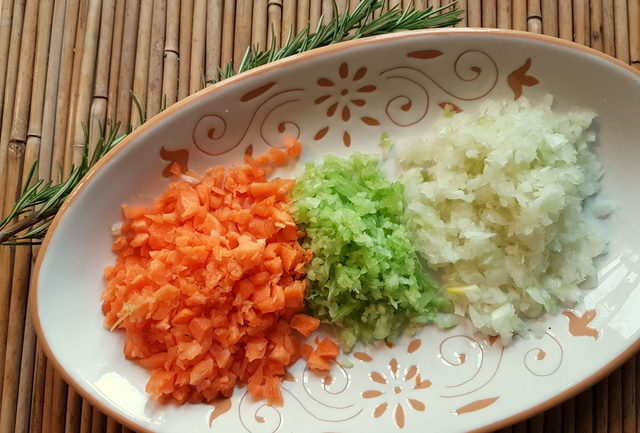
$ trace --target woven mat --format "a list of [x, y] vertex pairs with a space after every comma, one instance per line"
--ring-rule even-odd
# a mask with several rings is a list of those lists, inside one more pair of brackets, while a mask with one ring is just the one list
[[[323, 13], [326, 20], [332, 16], [332, 1], [322, 0], [2, 0], [0, 11], [0, 207], [4, 206], [4, 215], [14, 201], [24, 170], [39, 158], [41, 178], [56, 175], [59, 165], [66, 171], [77, 158], [83, 141], [83, 125], [111, 119], [135, 126], [141, 121], [129, 98], [132, 89], [150, 117], [170, 104], [200, 89], [203, 75], [206, 80], [214, 76], [217, 67], [231, 59], [238, 61], [249, 43], [264, 47], [285, 39], [290, 27], [297, 31], [310, 23], [314, 27]], [[39, 348], [27, 309], [31, 263], [39, 250], [26, 247], [0, 247], [0, 433], [21, 432], [121, 432], [129, 431], [91, 407], [61, 380]], [[640, 68], [640, 0], [459, 0], [458, 5], [467, 12], [460, 26], [512, 28], [551, 35], [588, 45]], [[596, 385], [563, 404], [502, 431], [506, 432], [626, 432], [640, 432], [639, 404], [640, 388], [640, 363], [638, 355]], [[414, 0], [417, 7], [440, 6], [440, 1]], [[410, 1], [390, 0], [389, 5], [407, 6]], [[341, 11], [347, 0], [336, 1]]]

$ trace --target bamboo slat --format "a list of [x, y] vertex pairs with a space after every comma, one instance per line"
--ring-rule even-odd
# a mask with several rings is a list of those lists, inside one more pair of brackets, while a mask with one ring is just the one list
[[64, 431], [66, 422], [66, 413], [67, 409], [66, 404], [68, 387], [59, 375], [54, 371], [53, 372], [52, 393], [50, 402], [51, 406], [50, 419], [44, 421], [42, 433], [46, 433], [51, 431], [60, 432]]
[[62, 44], [60, 52], [57, 94], [53, 112], [55, 113], [55, 126], [53, 138], [53, 150], [52, 163], [60, 167], [64, 168], [65, 153], [66, 146], [67, 128], [70, 109], [71, 89], [71, 83], [73, 72], [74, 46], [75, 42], [80, 0], [68, 0], [62, 3], [65, 9], [64, 21], [62, 39]]
[[616, 369], [608, 378], [608, 392], [609, 396], [608, 409], [608, 425], [607, 427], [609, 431], [616, 431], [623, 432], [622, 407], [622, 384], [621, 369]]
[[118, 78], [116, 109], [116, 116], [115, 120], [121, 124], [125, 131], [129, 126], [131, 111], [131, 91], [133, 83], [134, 67], [136, 56], [136, 52], [139, 16], [140, 12], [140, 0], [126, 0], [125, 5], [125, 12], [123, 26], [122, 40]]
[[179, 48], [178, 56], [179, 60], [178, 85], [178, 100], [182, 99], [189, 94], [190, 75], [191, 39], [193, 12], [193, 0], [181, 0], [180, 5], [180, 25]]
[[584, 45], [588, 45], [589, 39], [589, 24], [587, 18], [588, 0], [573, 0], [573, 41]]
[[602, 8], [602, 0], [590, 0], [590, 25], [591, 29], [590, 36], [590, 46], [595, 49], [602, 51], [604, 50], [603, 39], [603, 31]]
[[102, 10], [101, 0], [89, 0], [88, 14], [80, 63], [80, 74], [78, 84], [78, 90], [75, 103], [76, 108], [73, 128], [72, 161], [74, 165], [80, 164], [86, 145], [86, 128], [88, 127], [96, 68], [96, 60], [100, 29], [100, 18]]
[[[0, 181], [0, 191], [3, 195], [0, 198], [0, 209], [9, 208], [12, 200], [8, 197], [13, 197], [15, 192], [8, 183], [16, 181], [8, 176], [7, 170], [11, 169], [10, 162], [13, 153], [10, 145], [8, 145], [11, 135], [13, 127], [14, 111], [14, 104], [17, 98], [17, 93], [19, 62], [14, 61], [8, 62], [5, 85], [5, 89], [8, 90], [4, 95], [4, 100], [0, 133], [0, 172], [4, 173]], [[26, 1], [23, 0], [14, 2], [13, 14], [8, 59], [19, 59], [23, 32], [23, 20], [25, 16]], [[8, 316], [2, 316], [5, 321]], [[22, 82], [24, 87], [25, 80], [23, 78]], [[1, 287], [5, 287], [4, 283]]]
[[[72, 161], [77, 162], [84, 145], [83, 123], [89, 125], [90, 146], [94, 145], [98, 129], [107, 119], [122, 121], [125, 128], [139, 124], [138, 112], [131, 100], [132, 90], [149, 117], [201, 87], [203, 80], [213, 80], [219, 66], [233, 59], [237, 65], [249, 44], [264, 48], [273, 42], [280, 47], [292, 28], [297, 32], [333, 18], [333, 0], [0, 0], [0, 208], [6, 211], [21, 184], [23, 173], [36, 158], [40, 160], [38, 171], [41, 178], [56, 176], [60, 164], [68, 171]], [[38, 249], [0, 249], [0, 281], [0, 432], [79, 433], [130, 432], [92, 407], [60, 379], [34, 340], [35, 335], [26, 310], [30, 265]], [[586, 44], [640, 68], [640, 0], [459, 0], [458, 7], [465, 10], [461, 26], [512, 28], [556, 36]], [[526, 421], [504, 429], [499, 433], [640, 433], [640, 364], [635, 357], [602, 381], [568, 401]], [[386, 0], [384, 9], [414, 5], [418, 8], [435, 7], [449, 3], [445, 0]], [[339, 0], [335, 2], [340, 13], [348, 4], [352, 10], [359, 0]]]
[[[27, 4], [15, 1], [14, 5], [9, 48], [9, 58], [20, 58], [19, 62], [10, 62], [7, 66], [5, 101], [0, 134], [0, 171], [3, 175], [0, 179], [0, 191], [3, 196], [0, 200], [0, 209], [11, 207], [20, 180], [22, 159], [24, 151], [24, 138], [21, 134], [23, 130], [26, 135], [26, 120], [14, 118], [15, 114], [24, 112], [24, 105], [28, 103], [27, 94], [30, 90], [32, 71], [24, 70], [32, 60], [33, 40], [29, 39], [35, 29], [35, 19], [25, 13], [33, 13], [34, 2]], [[20, 353], [19, 346], [23, 332], [22, 323], [15, 323], [21, 317], [20, 304], [20, 291], [25, 289], [23, 283], [25, 271], [23, 264], [28, 260], [29, 250], [17, 252], [18, 259], [12, 263], [12, 249], [4, 248], [0, 252], [0, 269], [8, 270], [0, 273], [0, 352], [0, 432], [10, 432], [15, 421], [15, 410], [17, 403], [16, 391], [18, 384]], [[27, 33], [28, 37], [23, 37], [23, 31]], [[20, 76], [24, 72], [28, 77]], [[14, 311], [11, 306], [19, 310]]]
[[[16, 418], [20, 388], [22, 352], [23, 342], [25, 335], [25, 323], [26, 307], [29, 279], [29, 270], [31, 263], [30, 249], [20, 249], [16, 254], [13, 266], [13, 273], [8, 332], [7, 347], [4, 362], [4, 373], [2, 393], [2, 400], [0, 408], [0, 433], [13, 433], [16, 429]], [[31, 384], [26, 376], [23, 392], [30, 393]], [[34, 338], [27, 336], [27, 345], [34, 343]], [[27, 356], [30, 350], [27, 346]]]
[[498, 28], [508, 29], [512, 27], [512, 5], [510, 1], [498, 1], [497, 5], [496, 16], [497, 16], [496, 21]]
[[90, 111], [90, 118], [88, 123], [89, 131], [89, 152], [93, 152], [99, 139], [100, 133], [106, 123], [108, 106], [109, 83], [111, 72], [110, 66], [112, 54], [113, 34], [114, 22], [116, 11], [116, 0], [104, 0], [101, 5], [100, 23], [95, 76], [93, 85], [92, 100]]
[[595, 385], [593, 389], [593, 408], [602, 408], [602, 410], [593, 410], [593, 428], [595, 432], [608, 431], [608, 427], [609, 421], [608, 417], [609, 399], [609, 379], [606, 378]]
[[16, 413], [14, 431], [16, 433], [30, 433], [30, 419], [32, 404], [34, 397], [34, 376], [36, 339], [36, 335], [30, 315], [27, 314], [23, 325], [24, 329], [18, 389], [18, 398], [15, 411]]
[[614, 0], [602, 0], [602, 16], [603, 22], [602, 26], [603, 44], [603, 49], [606, 54], [613, 56], [615, 56], [615, 39], [614, 16]]
[[281, 25], [282, 13], [282, 0], [268, 0], [268, 23], [267, 46], [269, 47], [273, 46], [277, 48], [281, 47], [281, 35], [282, 29]]
[[134, 129], [146, 120], [147, 85], [149, 73], [149, 57], [151, 41], [151, 32], [154, 2], [149, 0], [143, 0], [140, 4], [135, 62], [131, 101], [130, 124], [132, 129]]
[[[51, 29], [46, 76], [46, 86], [44, 94], [42, 126], [40, 136], [39, 164], [38, 165], [39, 177], [47, 180], [51, 178], [51, 171], [53, 159], [54, 147], [54, 136], [55, 130], [58, 83], [60, 72], [60, 64], [62, 55], [63, 31], [64, 26], [58, 25], [50, 25]], [[54, 7], [52, 19], [52, 23], [64, 22], [65, 8], [65, 0], [56, 0]]]
[[[85, 35], [87, 28], [89, 9], [89, 3], [93, 0], [80, 0], [78, 10], [76, 25], [76, 30], [73, 51], [73, 59], [71, 71], [68, 116], [66, 130], [64, 156], [64, 173], [68, 175], [74, 163], [76, 139], [77, 135], [76, 124], [79, 102], [82, 106], [79, 110], [84, 112], [84, 107], [87, 103], [84, 96], [90, 97], [91, 93], [85, 94], [86, 70], [91, 67], [87, 65], [87, 61], [83, 61], [83, 53], [85, 49]], [[94, 48], [92, 41], [88, 47], [90, 56]], [[82, 91], [83, 98], [80, 102], [79, 95]], [[84, 147], [81, 143], [80, 148]]]
[[[629, 61], [629, 41], [627, 7], [627, 2], [623, 1], [616, 1], [614, 4], [614, 21], [615, 25], [614, 29], [615, 45], [615, 56], [623, 62], [628, 63]], [[635, 22], [636, 27], [640, 26], [640, 22]]]
[[[320, 21], [320, 17], [322, 13], [322, 0], [310, 0], [309, 9], [309, 21], [312, 29], [316, 28]], [[352, 7], [353, 9], [353, 4]]]
[[[281, 40], [285, 43], [290, 35], [295, 35], [296, 29], [296, 5], [295, 0], [283, 0], [282, 16], [281, 35]], [[344, 11], [345, 4], [340, 4], [340, 2], [336, 2], [336, 6], [338, 7], [340, 11]]]
[[80, 426], [82, 410], [82, 400], [78, 394], [71, 388], [69, 388], [67, 394], [66, 412], [65, 423], [65, 433], [69, 433], [73, 432], [78, 431]]
[[194, 93], [204, 87], [205, 52], [206, 30], [206, 0], [195, 0], [194, 4], [192, 24], [191, 47], [191, 57], [189, 87], [190, 94]]
[[121, 431], [122, 427], [116, 423], [113, 419], [109, 418], [107, 418], [106, 425], [106, 433], [118, 433]]
[[91, 433], [103, 433], [106, 429], [107, 417], [95, 408], [92, 408], [91, 431]]
[[414, 7], [417, 9], [421, 10], [425, 10], [428, 6], [428, 0], [414, 0], [413, 3]]
[[[466, 27], [468, 26], [467, 19], [467, 15], [468, 14], [464, 13], [460, 16], [461, 20], [456, 26], [457, 27]], [[459, 9], [465, 11], [467, 10], [467, 0], [461, 0], [456, 4]], [[404, 2], [403, 3], [403, 7], [405, 7]]]
[[126, 0], [116, 0], [116, 5], [114, 13], [114, 19], [112, 33], [112, 39], [110, 57], [109, 76], [108, 80], [109, 86], [107, 96], [107, 118], [113, 122], [117, 120], [118, 89], [121, 57], [122, 55], [126, 6]]
[[576, 407], [582, 408], [582, 414], [576, 417], [576, 432], [592, 433], [594, 426], [592, 412], [593, 414], [593, 397], [594, 391], [592, 387], [577, 396], [575, 400], [576, 402]]
[[296, 28], [296, 32], [299, 33], [306, 27], [309, 25], [310, 1], [308, 0], [299, 0], [297, 4], [297, 13]]
[[512, 28], [516, 30], [524, 31], [527, 27], [527, 9], [526, 0], [513, 0], [512, 9]]
[[561, 415], [561, 423], [560, 425], [563, 433], [579, 433], [576, 429], [576, 410], [575, 399], [571, 399], [566, 402], [562, 404]]
[[253, 10], [251, 28], [251, 45], [259, 49], [264, 50], [267, 46], [267, 15], [268, 5], [267, 0], [258, 0], [253, 3]]
[[636, 422], [635, 415], [638, 409], [635, 392], [636, 392], [636, 357], [633, 357], [632, 359], [623, 365], [621, 369], [622, 401], [622, 429], [623, 433], [636, 433]]
[[541, 413], [531, 418], [527, 421], [527, 433], [544, 433], [544, 426], [545, 414]]
[[[3, 379], [5, 367], [4, 363], [7, 347], [7, 342], [9, 327], [9, 313], [11, 290], [11, 248], [2, 248], [0, 251], [0, 269], [5, 269], [8, 271], [0, 273], [0, 406], [2, 402]], [[2, 126], [0, 130], [0, 172], [4, 173], [7, 163], [8, 147], [5, 143], [8, 138], [8, 131], [10, 119], [6, 111], [2, 111], [0, 122]], [[11, 89], [15, 87], [16, 73], [12, 70], [18, 66], [14, 61], [13, 66], [7, 62], [3, 69], [6, 71], [6, 84], [10, 91], [5, 93], [3, 87], [3, 107], [9, 107], [5, 110], [12, 112], [13, 108], [14, 93]], [[17, 51], [15, 44], [16, 34], [10, 30], [15, 26], [20, 26], [20, 32], [22, 25], [22, 20], [14, 19], [12, 6], [11, 11], [11, 18], [7, 32], [2, 34], [7, 40], [8, 59], [11, 54], [13, 49], [13, 56]], [[0, 209], [3, 209], [4, 201], [4, 189], [8, 179], [4, 175], [0, 177], [0, 192], [2, 192], [0, 199]], [[5, 8], [6, 4], [3, 4], [3, 11], [4, 16], [9, 16]]]
[[541, 5], [541, 17], [543, 25], [543, 33], [552, 36], [557, 37], [559, 33], [558, 24], [558, 3], [554, 0], [542, 0]]
[[482, 0], [482, 17], [481, 21], [483, 27], [488, 28], [495, 28], [497, 23], [496, 18], [496, 0]]
[[512, 426], [508, 431], [510, 432], [508, 433], [526, 433], [527, 431], [527, 425], [526, 421]]
[[45, 396], [47, 387], [46, 378], [46, 366], [47, 362], [46, 357], [37, 343], [36, 348], [34, 371], [32, 398], [30, 413], [30, 417], [29, 432], [38, 433], [42, 431], [43, 421], [43, 417], [45, 409]]
[[52, 417], [53, 407], [52, 409], [53, 385], [54, 375], [51, 363], [47, 362], [45, 357], [45, 384], [43, 400], [43, 405], [42, 418], [39, 422], [35, 421], [36, 427], [41, 427], [34, 431], [37, 433], [44, 433], [46, 429], [50, 429], [53, 431], [62, 431], [59, 429], [55, 429], [55, 427], [52, 423], [53, 415]]
[[3, 2], [0, 11], [0, 90], [0, 117], [2, 116], [4, 104], [4, 100], [5, 82], [7, 70], [9, 64], [8, 60], [9, 46], [11, 34], [11, 28], [13, 21], [13, 2], [7, 0]]
[[[177, 101], [178, 83], [179, 55], [179, 34], [180, 0], [168, 0], [167, 5], [165, 38], [164, 51], [164, 59], [162, 83], [162, 94], [164, 99], [163, 104], [170, 105]], [[206, 78], [210, 79], [210, 70]], [[210, 23], [208, 13], [208, 25]], [[209, 25], [207, 31], [209, 35]], [[208, 58], [207, 62], [211, 61]]]
[[629, 17], [628, 20], [629, 30], [628, 34], [629, 38], [630, 54], [630, 64], [640, 70], [640, 0], [629, 0], [628, 5], [628, 13]]
[[559, 37], [568, 40], [573, 40], [573, 30], [572, 7], [572, 1], [564, 1], [562, 2], [558, 2], [558, 15], [559, 33]]
[[635, 374], [635, 392], [634, 392], [636, 404], [636, 409], [634, 414], [630, 414], [636, 426], [635, 432], [640, 432], [640, 355], [636, 354], [634, 358], [635, 358], [636, 371]]
[[[329, 23], [332, 20], [333, 16], [334, 8], [333, 10], [334, 5], [333, 0], [322, 0], [321, 12], [322, 16], [322, 22], [325, 24]], [[379, 16], [380, 11], [379, 10], [373, 14], [378, 14]]]
[[[37, 37], [35, 47], [31, 92], [27, 131], [16, 130], [14, 138], [22, 137], [23, 132], [26, 132], [26, 146], [23, 165], [23, 170], [29, 170], [39, 157], [40, 141], [42, 127], [48, 55], [54, 4], [52, 0], [40, 1], [37, 11]], [[36, 347], [36, 338], [30, 315], [24, 321], [23, 317], [12, 317], [8, 320], [17, 320], [17, 326], [23, 326], [22, 343], [22, 349], [20, 357], [20, 368], [15, 416], [15, 422], [13, 430], [17, 433], [26, 433], [30, 431], [31, 425], [30, 414], [33, 406], [32, 402], [40, 399], [40, 395], [35, 398], [33, 385], [38, 378], [42, 378], [42, 371], [37, 374], [33, 374], [36, 363], [35, 353]], [[23, 281], [22, 287], [17, 283], [12, 284], [12, 301], [11, 308], [24, 309], [26, 315], [26, 307], [29, 296], [28, 287], [31, 251], [26, 250], [16, 252], [16, 259], [14, 263], [14, 280], [21, 277]], [[14, 292], [24, 290], [17, 303], [13, 304]], [[37, 10], [33, 5], [31, 10], [27, 9], [27, 13], [33, 13]], [[25, 25], [25, 33], [34, 30]], [[23, 44], [22, 50], [29, 49], [27, 45]], [[18, 266], [22, 260], [26, 261], [23, 266]], [[0, 432], [4, 424], [0, 420]], [[3, 396], [3, 405], [7, 401]], [[7, 384], [6, 389], [12, 389]], [[2, 411], [6, 415], [5, 407]], [[25, 113], [16, 113], [17, 116]], [[7, 348], [11, 346], [8, 341]]]
[[229, 62], [233, 60], [233, 54], [235, 31], [235, 1], [224, 1], [222, 30], [221, 65], [224, 67]]
[[527, 5], [528, 14], [527, 17], [527, 30], [530, 32], [539, 33], [543, 33], [542, 20], [542, 16], [541, 5], [540, 0], [528, 0]]
[[556, 406], [544, 413], [543, 423], [543, 427], [542, 431], [546, 433], [570, 433], [563, 429], [562, 420], [562, 406], [558, 405], [560, 406]]
[[[223, 11], [223, 0], [216, 0], [209, 2], [207, 10], [206, 49], [206, 66], [205, 77], [208, 82], [216, 78], [217, 71], [221, 63], [222, 21]], [[262, 0], [254, 3], [254, 17], [257, 10], [261, 11], [264, 5], [264, 15], [260, 16], [260, 21], [264, 27], [266, 12], [266, 0]], [[265, 31], [261, 40], [252, 40], [252, 44], [261, 44], [263, 47], [266, 39], [266, 33]]]
[[149, 72], [147, 86], [147, 100], [146, 104], [147, 114], [149, 118], [160, 112], [163, 102], [163, 68], [164, 44], [166, 25], [167, 0], [154, 0], [154, 4], [152, 18], [152, 24], [149, 59]]
[[482, 27], [482, 5], [480, 0], [468, 0], [466, 13], [467, 21], [469, 27]]
[[79, 428], [76, 431], [80, 433], [91, 433], [92, 412], [92, 408], [88, 401], [82, 398], [81, 403], [81, 415]]
[[234, 40], [234, 65], [238, 67], [247, 49], [251, 43], [252, 28], [253, 8], [253, 0], [238, 0], [236, 3], [236, 11], [234, 31], [236, 36]]

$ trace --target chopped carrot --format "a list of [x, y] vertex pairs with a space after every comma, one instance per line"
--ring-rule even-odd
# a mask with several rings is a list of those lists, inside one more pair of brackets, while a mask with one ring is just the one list
[[311, 345], [307, 344], [302, 344], [300, 349], [302, 357], [308, 360], [311, 355], [314, 351], [313, 347]]
[[312, 352], [307, 361], [308, 366], [313, 370], [322, 371], [326, 371], [330, 370], [330, 364], [327, 360], [321, 357], [316, 351]]
[[[301, 144], [295, 140], [286, 140], [286, 149], [274, 149], [254, 158], [249, 151], [245, 156], [245, 165], [233, 168], [213, 167], [201, 177], [189, 172], [189, 181], [176, 178], [150, 208], [123, 206], [124, 222], [113, 244], [116, 264], [104, 270], [107, 286], [102, 296], [106, 327], [125, 330], [124, 355], [152, 371], [146, 388], [155, 400], [183, 403], [207, 401], [230, 396], [237, 383], [247, 383], [249, 392], [256, 398], [265, 398], [272, 404], [282, 404], [281, 384], [288, 366], [301, 357], [307, 358], [311, 369], [328, 369], [335, 351], [333, 346], [323, 340], [314, 352], [313, 347], [300, 344], [296, 331], [308, 337], [319, 325], [319, 320], [299, 313], [303, 309], [306, 265], [311, 259], [311, 251], [305, 251], [298, 241], [305, 235], [296, 227], [289, 208], [290, 192], [296, 182], [285, 179], [266, 179], [276, 167], [301, 154]], [[183, 169], [173, 163], [169, 171], [178, 176]]]
[[316, 353], [323, 358], [329, 358], [334, 359], [338, 356], [339, 352], [339, 346], [335, 342], [328, 338], [324, 338], [317, 344]]
[[305, 314], [296, 314], [291, 320], [291, 327], [299, 332], [303, 335], [307, 337], [314, 331], [318, 328], [320, 324], [320, 320], [312, 317]]
[[178, 175], [182, 172], [182, 168], [177, 162], [173, 162], [170, 167], [169, 170], [170, 173], [174, 175]]

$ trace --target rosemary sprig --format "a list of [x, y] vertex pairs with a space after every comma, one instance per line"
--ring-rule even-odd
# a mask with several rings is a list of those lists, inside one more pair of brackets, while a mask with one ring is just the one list
[[[455, 8], [455, 1], [445, 6], [435, 9], [430, 7], [425, 10], [418, 10], [411, 7], [404, 10], [396, 7], [381, 13], [377, 18], [373, 15], [384, 6], [384, 1], [376, 0], [362, 0], [352, 12], [344, 11], [342, 15], [327, 24], [320, 24], [313, 33], [310, 27], [306, 27], [296, 36], [290, 33], [284, 46], [277, 50], [273, 45], [267, 50], [261, 51], [253, 47], [248, 49], [236, 69], [232, 60], [219, 70], [216, 78], [206, 82], [209, 84], [218, 82], [231, 76], [280, 59], [334, 43], [400, 31], [453, 26], [459, 22], [462, 11]], [[334, 16], [338, 16], [338, 11], [334, 2]]]
[[[455, 8], [455, 2], [437, 9], [417, 10], [411, 7], [403, 10], [397, 7], [383, 12], [376, 18], [375, 14], [385, 5], [383, 0], [361, 0], [352, 12], [345, 11], [339, 16], [334, 2], [334, 16], [338, 17], [327, 24], [319, 24], [314, 32], [309, 26], [297, 35], [290, 34], [284, 46], [278, 50], [273, 46], [266, 50], [259, 50], [254, 47], [248, 49], [237, 67], [231, 62], [219, 69], [216, 78], [202, 84], [215, 83], [241, 72], [296, 54], [339, 42], [399, 31], [452, 26], [459, 22], [462, 11]], [[90, 154], [88, 150], [88, 133], [81, 163], [77, 166], [73, 166], [69, 175], [63, 180], [61, 173], [56, 183], [37, 178], [37, 161], [32, 167], [27, 176], [24, 188], [9, 214], [0, 223], [0, 245], [30, 245], [40, 243], [52, 220], [66, 198], [95, 163], [128, 134], [119, 132], [120, 124], [103, 127], [94, 152]], [[132, 95], [142, 123], [146, 120], [146, 114], [137, 99]]]
[[[27, 176], [24, 188], [9, 214], [0, 223], [0, 244], [9, 245], [22, 245], [37, 244], [44, 236], [52, 218], [57, 212], [68, 195], [78, 184], [91, 167], [127, 135], [123, 133], [119, 133], [120, 123], [102, 129], [94, 151], [90, 154], [87, 146], [85, 146], [80, 164], [72, 167], [70, 172], [66, 179], [62, 180], [62, 174], [58, 174], [58, 180], [55, 184], [50, 180], [46, 182], [42, 179], [36, 179], [38, 162], [34, 163]], [[85, 131], [85, 136], [88, 142], [88, 135]], [[17, 221], [13, 220], [18, 217]]]

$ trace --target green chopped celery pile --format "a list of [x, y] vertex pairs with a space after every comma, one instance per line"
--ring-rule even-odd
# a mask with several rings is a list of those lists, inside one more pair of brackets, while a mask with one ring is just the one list
[[450, 305], [438, 293], [437, 289], [424, 273], [413, 249], [402, 221], [403, 207], [403, 190], [401, 184], [387, 180], [378, 165], [378, 156], [355, 153], [348, 159], [328, 155], [322, 164], [308, 163], [293, 191], [293, 204], [295, 221], [306, 231], [305, 247], [313, 249], [314, 257], [307, 270], [307, 307], [315, 317], [337, 326], [343, 348], [349, 351], [358, 340], [367, 343], [375, 339], [385, 339], [393, 344], [404, 328], [424, 324], [436, 318], [437, 313]]

